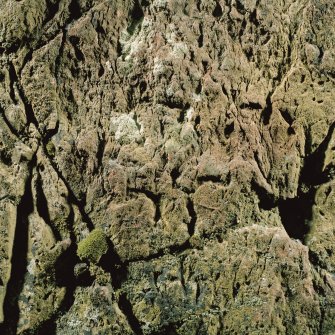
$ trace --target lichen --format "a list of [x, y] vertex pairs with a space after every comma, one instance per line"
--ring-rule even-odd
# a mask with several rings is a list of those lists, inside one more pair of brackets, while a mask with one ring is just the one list
[[108, 249], [108, 245], [107, 238], [103, 231], [100, 229], [94, 229], [86, 238], [79, 242], [77, 250], [77, 254], [81, 260], [87, 260], [94, 263], [98, 263], [102, 256], [106, 253]]

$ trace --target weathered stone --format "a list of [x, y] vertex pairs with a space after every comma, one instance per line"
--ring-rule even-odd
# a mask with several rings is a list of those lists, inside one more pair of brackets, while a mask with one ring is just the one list
[[335, 43], [334, 0], [288, 0], [284, 1], [248, 0], [114, 0], [3, 0], [0, 4], [0, 334], [97, 334], [176, 335], [275, 334], [335, 334], [335, 249], [334, 245], [335, 107]]

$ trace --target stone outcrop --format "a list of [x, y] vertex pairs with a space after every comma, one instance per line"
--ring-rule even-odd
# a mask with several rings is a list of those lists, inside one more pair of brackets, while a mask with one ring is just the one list
[[329, 0], [31, 0], [2, 0], [0, 4], [0, 334], [121, 335], [326, 334], [335, 334], [335, 38], [334, 1]]

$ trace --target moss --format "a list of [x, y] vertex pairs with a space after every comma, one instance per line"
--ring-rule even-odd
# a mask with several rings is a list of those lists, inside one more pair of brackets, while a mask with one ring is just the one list
[[100, 229], [94, 229], [87, 237], [78, 244], [77, 253], [80, 259], [84, 260], [88, 260], [94, 263], [98, 263], [101, 257], [106, 253], [108, 249], [108, 245], [107, 238], [103, 231]]
[[46, 150], [49, 156], [54, 157], [55, 155], [55, 148], [54, 144], [50, 141], [46, 144]]

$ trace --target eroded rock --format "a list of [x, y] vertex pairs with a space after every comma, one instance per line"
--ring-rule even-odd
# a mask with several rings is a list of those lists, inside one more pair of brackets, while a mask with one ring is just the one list
[[153, 334], [207, 335], [233, 334], [333, 334], [335, 330], [334, 271], [334, 131], [335, 127], [334, 70], [334, 4], [331, 0], [261, 1], [98, 0], [24, 1], [5, 0], [0, 5], [0, 332], [6, 334]]

